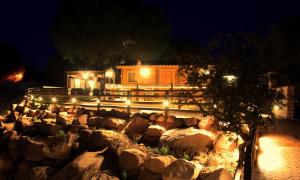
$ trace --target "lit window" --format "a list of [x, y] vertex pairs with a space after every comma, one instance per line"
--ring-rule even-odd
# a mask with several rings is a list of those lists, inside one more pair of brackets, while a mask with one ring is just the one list
[[75, 81], [75, 88], [81, 88], [81, 85], [80, 87], [81, 83], [81, 80], [76, 78]]
[[137, 82], [136, 76], [136, 72], [131, 71], [133, 72], [128, 72], [128, 82]]

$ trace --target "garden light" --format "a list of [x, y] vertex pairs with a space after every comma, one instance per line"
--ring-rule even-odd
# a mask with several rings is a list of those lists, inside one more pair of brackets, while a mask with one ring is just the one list
[[41, 97], [39, 97], [39, 101], [42, 101], [44, 99]]
[[129, 106], [130, 106], [131, 102], [128, 98], [125, 102], [126, 105]]
[[58, 100], [54, 97], [53, 96], [52, 101], [53, 103], [57, 101]]
[[169, 101], [166, 100], [163, 102], [163, 106], [166, 108], [170, 105]]
[[77, 99], [76, 101], [76, 98], [72, 98], [72, 102], [75, 103], [76, 103]]

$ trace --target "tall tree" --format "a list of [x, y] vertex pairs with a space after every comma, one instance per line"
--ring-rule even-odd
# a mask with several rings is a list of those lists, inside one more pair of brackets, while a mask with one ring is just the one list
[[56, 47], [62, 56], [72, 64], [81, 65], [111, 65], [119, 63], [122, 60], [141, 58], [147, 61], [158, 59], [168, 47], [170, 36], [170, 30], [167, 22], [159, 11], [150, 7], [145, 6], [136, 0], [124, 1], [126, 0], [64, 0], [58, 12], [57, 17], [53, 25], [52, 31], [53, 41]]
[[[246, 33], [240, 33], [235, 35], [223, 35], [211, 42], [209, 48], [200, 55], [196, 56], [185, 63], [182, 67], [188, 76], [188, 81], [191, 85], [198, 86], [202, 93], [202, 97], [192, 100], [199, 105], [201, 112], [205, 115], [210, 115], [214, 117], [219, 130], [235, 132], [241, 136], [245, 142], [240, 148], [240, 155], [244, 154], [244, 147], [249, 145], [257, 128], [266, 126], [273, 122], [275, 118], [273, 111], [273, 105], [282, 105], [282, 94], [269, 87], [269, 69], [271, 63], [264, 59], [261, 59], [266, 52], [267, 42], [263, 38], [256, 34]], [[244, 160], [241, 155], [240, 163]], [[209, 102], [204, 104], [203, 102]]]

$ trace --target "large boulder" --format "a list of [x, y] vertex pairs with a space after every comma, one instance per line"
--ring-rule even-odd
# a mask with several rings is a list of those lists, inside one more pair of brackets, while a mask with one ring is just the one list
[[204, 179], [205, 180], [233, 180], [233, 178], [231, 174], [227, 171], [225, 169], [221, 168], [222, 169], [219, 169], [207, 175]]
[[162, 174], [167, 166], [168, 166], [173, 162], [177, 159], [176, 158], [170, 155], [164, 156], [156, 155], [158, 156], [153, 156], [145, 162], [145, 168], [154, 173]]
[[176, 151], [177, 150], [182, 151], [186, 151], [192, 154], [205, 151], [206, 152], [209, 150], [213, 143], [215, 138], [215, 135], [210, 132], [209, 131], [196, 129], [191, 127], [192, 128], [180, 129], [174, 129], [166, 131], [161, 137], [159, 142], [163, 145], [167, 146]]
[[34, 166], [34, 165], [30, 163], [25, 161], [25, 162], [20, 163], [18, 167], [15, 175], [15, 179], [22, 180], [45, 180], [50, 179], [51, 175], [55, 172], [55, 168], [48, 166]]
[[101, 126], [101, 124], [104, 119], [103, 117], [95, 116], [91, 117], [90, 117], [87, 122], [88, 126], [93, 127], [100, 128]]
[[155, 137], [161, 137], [166, 130], [165, 127], [158, 125], [150, 125], [147, 129], [145, 133], [146, 136]]
[[180, 118], [176, 118], [175, 116], [168, 116], [165, 124], [163, 125], [167, 128], [166, 129], [170, 130], [168, 129], [173, 129], [182, 127], [183, 124]]
[[79, 116], [79, 117], [74, 119], [72, 123], [74, 125], [87, 125], [88, 123], [88, 119], [89, 115], [87, 114], [82, 114], [80, 115]]
[[150, 124], [148, 119], [146, 119], [140, 116], [137, 116], [131, 120], [128, 124], [125, 129], [125, 134], [129, 135], [136, 134], [143, 134], [147, 129]]
[[139, 170], [144, 163], [147, 159], [148, 158], [148, 154], [145, 152], [138, 149], [127, 149], [121, 152], [119, 159], [119, 167], [124, 170], [128, 171], [132, 171]]
[[0, 122], [1, 124], [2, 129], [6, 130], [7, 131], [13, 131], [15, 128], [15, 122], [11, 123], [6, 123]]
[[53, 180], [60, 179], [81, 180], [97, 178], [101, 174], [100, 170], [104, 157], [100, 154], [103, 152], [97, 151], [95, 152], [86, 152], [82, 154], [76, 158], [68, 164], [59, 172], [52, 178]]
[[214, 145], [214, 150], [217, 152], [230, 151], [232, 152], [238, 145], [239, 140], [235, 140], [238, 138], [236, 134], [232, 133], [227, 133], [219, 132], [216, 138]]
[[163, 180], [193, 180], [197, 179], [202, 168], [202, 167], [200, 164], [182, 159], [179, 159], [175, 161], [168, 166], [163, 173]]
[[0, 157], [0, 172], [3, 171], [8, 171], [13, 169], [13, 161], [9, 156], [8, 154], [1, 154]]
[[85, 130], [81, 131], [80, 136], [80, 142], [81, 142], [86, 145], [88, 149], [96, 150], [101, 149], [107, 147], [118, 155], [120, 155], [122, 151], [131, 147], [134, 146], [134, 145], [130, 139], [125, 135], [112, 130], [108, 130], [100, 129], [102, 130], [97, 130], [93, 131], [89, 130]]
[[151, 113], [149, 116], [149, 120], [153, 122], [155, 122], [155, 121], [158, 117], [160, 114], [158, 113]]
[[123, 129], [126, 125], [126, 120], [117, 118], [107, 117], [103, 119], [101, 123], [101, 127], [105, 128], [106, 129], [119, 130], [119, 131]]
[[196, 118], [192, 117], [193, 118], [182, 118], [181, 121], [183, 122], [184, 126], [189, 127], [197, 126], [199, 122], [200, 121]]
[[211, 131], [215, 131], [215, 121], [213, 117], [209, 116], [206, 116], [202, 118], [198, 124], [199, 128], [202, 129], [208, 130]]
[[51, 137], [47, 138], [44, 144], [44, 146], [42, 150], [43, 151], [43, 155], [50, 158], [55, 159], [61, 160], [68, 159], [69, 157], [72, 146], [75, 142], [77, 140], [78, 136], [77, 134], [67, 134], [69, 135], [64, 135]]
[[42, 121], [42, 123], [40, 123], [39, 130], [39, 134], [46, 136], [54, 136], [58, 134], [60, 130], [61, 131], [62, 130], [62, 126], [58, 124], [55, 124], [56, 119], [47, 119], [47, 121], [45, 120]]
[[43, 153], [44, 143], [40, 141], [31, 139], [32, 138], [26, 137], [22, 137], [21, 141], [23, 142], [23, 146], [24, 152], [23, 154], [26, 160], [32, 161], [37, 162], [35, 161], [40, 161], [46, 158], [46, 157]]

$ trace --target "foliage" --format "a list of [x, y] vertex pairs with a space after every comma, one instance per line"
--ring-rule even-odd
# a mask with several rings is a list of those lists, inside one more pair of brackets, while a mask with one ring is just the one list
[[64, 0], [53, 25], [52, 32], [53, 41], [56, 47], [65, 60], [71, 64], [82, 66], [91, 65], [96, 65], [96, 66], [117, 64], [124, 60], [141, 58], [146, 61], [157, 59], [165, 52], [168, 46], [170, 37], [170, 32], [168, 24], [159, 11], [150, 7], [146, 6], [135, 0], [126, 1], [122, 0], [115, 0], [109, 1], [101, 0], [97, 1], [91, 0]]
[[[247, 142], [257, 127], [264, 126], [272, 122], [275, 118], [272, 109], [274, 104], [282, 104], [282, 94], [277, 92], [269, 87], [268, 83], [270, 79], [269, 72], [271, 68], [268, 59], [263, 59], [266, 49], [267, 41], [256, 33], [240, 33], [235, 35], [222, 35], [217, 39], [211, 42], [207, 50], [193, 56], [188, 62], [184, 62], [183, 69], [188, 76], [188, 81], [191, 85], [199, 87], [202, 91], [202, 98], [192, 99], [199, 105], [201, 112], [205, 115], [211, 115], [215, 117], [217, 121], [218, 129], [225, 131], [231, 131], [240, 134]], [[248, 125], [250, 130], [249, 134], [243, 133], [242, 128], [244, 124]], [[226, 79], [229, 76], [234, 79]], [[202, 102], [209, 102], [205, 104]]]
[[123, 170], [121, 175], [121, 179], [123, 180], [127, 180], [127, 174], [126, 170]]
[[182, 157], [184, 159], [190, 161], [191, 159], [190, 155], [187, 153], [185, 151]]

